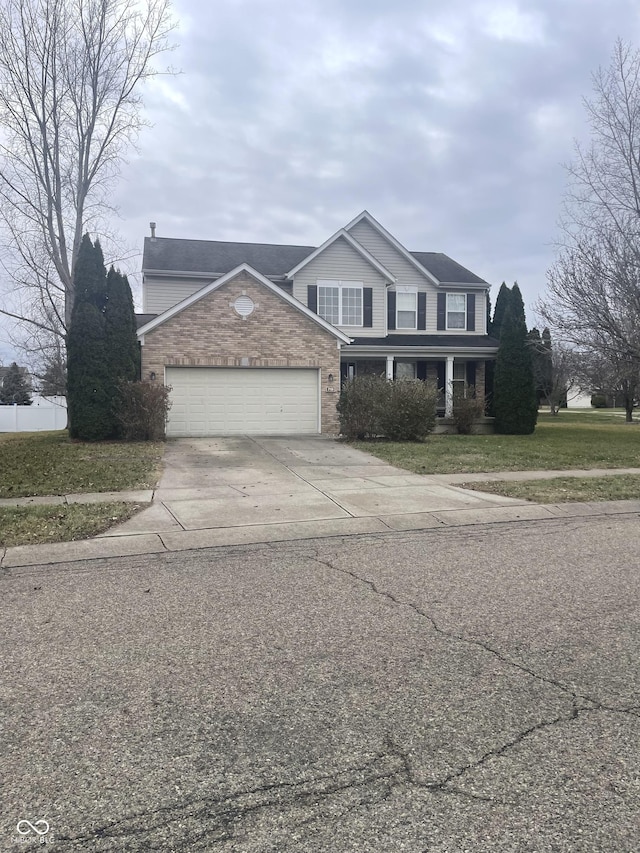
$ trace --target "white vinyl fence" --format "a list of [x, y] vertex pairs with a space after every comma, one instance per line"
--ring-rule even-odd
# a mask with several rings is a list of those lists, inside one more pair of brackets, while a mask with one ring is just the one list
[[64, 429], [67, 423], [66, 399], [62, 397], [46, 397], [32, 396], [32, 405], [28, 406], [13, 405], [9, 406], [0, 406], [0, 432], [23, 432], [57, 430]]

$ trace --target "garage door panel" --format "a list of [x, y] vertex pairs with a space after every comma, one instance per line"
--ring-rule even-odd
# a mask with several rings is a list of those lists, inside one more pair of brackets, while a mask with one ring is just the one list
[[318, 432], [319, 376], [316, 369], [198, 368], [167, 367], [166, 372], [166, 383], [172, 387], [171, 400], [167, 434], [171, 436], [230, 434], [313, 434]]

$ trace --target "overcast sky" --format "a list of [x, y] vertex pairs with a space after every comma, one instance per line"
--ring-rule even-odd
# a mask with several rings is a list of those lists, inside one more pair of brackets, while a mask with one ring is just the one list
[[117, 226], [128, 244], [140, 253], [150, 220], [156, 220], [158, 236], [318, 245], [365, 208], [412, 251], [443, 251], [491, 283], [494, 303], [500, 282], [518, 280], [527, 303], [529, 326], [535, 320], [530, 306], [544, 287], [565, 180], [562, 164], [571, 158], [574, 137], [586, 137], [582, 97], [590, 92], [592, 71], [608, 62], [616, 36], [640, 45], [640, 10], [636, 0], [450, 0], [446, 3], [398, 0], [174, 0], [178, 47], [165, 61], [182, 71], [178, 76], [158, 78], [144, 93], [147, 117], [153, 126], [142, 132], [138, 151], [124, 169], [116, 196], [122, 218]]

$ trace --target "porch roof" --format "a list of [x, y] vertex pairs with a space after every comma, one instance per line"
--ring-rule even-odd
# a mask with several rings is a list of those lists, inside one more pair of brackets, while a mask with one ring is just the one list
[[374, 348], [379, 349], [381, 354], [391, 354], [390, 350], [396, 350], [400, 348], [414, 348], [422, 350], [426, 348], [432, 348], [437, 350], [446, 349], [461, 349], [468, 350], [474, 348], [485, 350], [490, 349], [497, 351], [499, 344], [499, 340], [487, 335], [459, 335], [391, 334], [381, 338], [370, 338], [366, 337], [354, 338], [351, 344], [343, 348], [350, 350], [360, 347], [369, 349]]

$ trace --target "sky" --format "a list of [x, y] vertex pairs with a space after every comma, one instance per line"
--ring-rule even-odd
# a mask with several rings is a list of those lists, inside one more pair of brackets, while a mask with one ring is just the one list
[[[590, 95], [592, 71], [607, 65], [617, 36], [640, 46], [640, 7], [636, 0], [453, 0], [446, 3], [406, 0], [174, 0], [176, 50], [157, 61], [157, 67], [173, 66], [179, 74], [159, 76], [142, 91], [148, 125], [125, 164], [114, 195], [120, 218], [114, 222], [131, 254], [127, 267], [137, 296], [143, 239], [155, 220], [158, 236], [318, 245], [365, 208], [411, 251], [442, 251], [491, 283], [494, 303], [500, 283], [518, 281], [523, 292], [530, 326], [537, 322], [532, 307], [545, 288], [545, 274], [552, 261], [565, 179], [563, 165], [572, 158], [574, 141], [588, 138], [582, 97]], [[0, 358], [11, 355], [0, 331]]]

